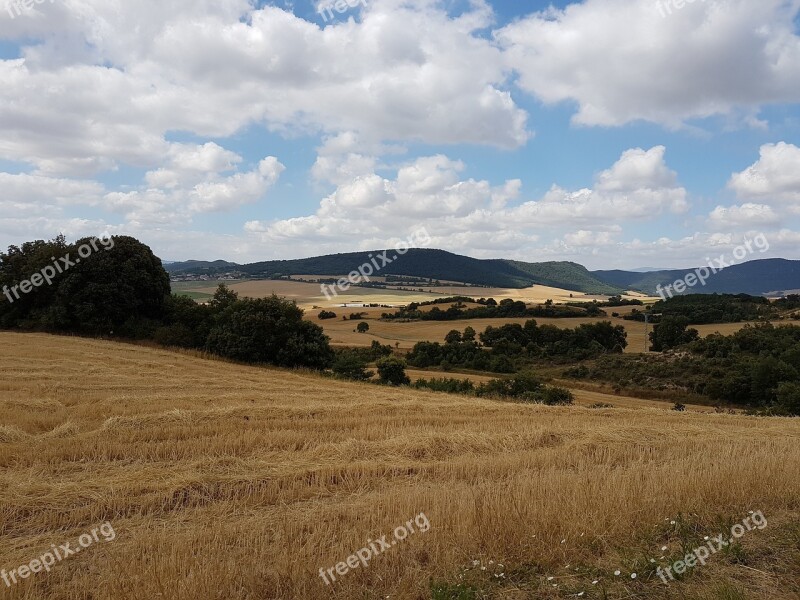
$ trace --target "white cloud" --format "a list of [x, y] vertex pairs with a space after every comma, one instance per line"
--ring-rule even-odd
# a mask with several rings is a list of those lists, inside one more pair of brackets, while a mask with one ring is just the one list
[[[396, 168], [396, 178], [388, 179], [374, 173], [360, 175], [341, 185], [322, 201], [315, 214], [272, 222], [252, 221], [245, 224], [246, 233], [258, 235], [264, 244], [279, 252], [281, 248], [308, 248], [311, 253], [332, 252], [356, 248], [368, 249], [373, 240], [404, 237], [422, 222], [433, 238], [432, 246], [477, 256], [513, 255], [529, 259], [535, 243], [545, 236], [557, 238], [561, 229], [570, 247], [609, 245], [621, 231], [619, 223], [634, 220], [651, 220], [665, 212], [681, 214], [687, 209], [686, 190], [678, 184], [677, 175], [665, 165], [665, 147], [658, 146], [649, 150], [633, 149], [626, 151], [610, 169], [600, 172], [592, 189], [570, 191], [554, 186], [542, 199], [511, 206], [521, 193], [521, 181], [514, 179], [495, 186], [484, 180], [464, 179], [461, 175], [467, 166], [462, 162], [440, 155], [422, 157]], [[591, 227], [575, 232], [575, 222], [591, 223]]]
[[774, 225], [779, 223], [780, 219], [770, 206], [762, 204], [746, 203], [741, 205], [728, 207], [718, 206], [710, 213], [709, 218], [710, 224], [717, 229], [740, 228], [745, 227]]
[[[261, 161], [254, 170], [222, 177], [212, 172], [204, 175], [205, 180], [189, 188], [179, 188], [163, 189], [151, 188], [126, 192], [110, 192], [105, 197], [106, 206], [112, 210], [124, 213], [127, 220], [133, 225], [148, 224], [168, 225], [190, 220], [193, 214], [226, 211], [260, 200], [278, 180], [285, 167], [274, 157], [267, 157]], [[223, 155], [218, 148], [211, 152], [217, 157]]]
[[223, 148], [212, 142], [203, 145], [173, 144], [169, 149], [166, 166], [147, 173], [145, 177], [147, 183], [150, 187], [172, 189], [180, 186], [184, 187], [194, 185], [212, 178], [223, 172], [233, 171], [242, 160], [239, 155]]
[[511, 64], [520, 74], [519, 87], [547, 103], [574, 102], [579, 106], [573, 121], [583, 125], [617, 126], [641, 119], [677, 128], [688, 120], [716, 115], [741, 115], [743, 121], [758, 123], [753, 114], [762, 104], [800, 102], [800, 40], [794, 31], [793, 20], [800, 8], [795, 0], [724, 0], [717, 2], [690, 2], [664, 18], [654, 0], [587, 0], [558, 9], [550, 8], [518, 20], [495, 33]]
[[665, 150], [664, 146], [657, 146], [649, 150], [633, 149], [625, 151], [617, 162], [609, 169], [600, 173], [593, 188], [574, 191], [569, 191], [554, 185], [541, 200], [528, 202], [497, 216], [508, 226], [523, 223], [530, 225], [543, 224], [563, 225], [581, 222], [614, 222], [618, 220], [649, 219], [667, 212], [679, 214], [688, 210], [687, 191], [677, 183], [677, 175], [667, 167], [664, 160]]
[[474, 2], [472, 11], [453, 19], [436, 4], [423, 0], [389, 0], [369, 4], [360, 23], [350, 20], [321, 28], [273, 5], [254, 10], [245, 0], [198, 1], [177, 0], [168, 7], [154, 0], [127, 3], [107, 0], [70, 0], [67, 5], [40, 6], [40, 18], [0, 19], [0, 39], [37, 34], [45, 43], [24, 48], [24, 59], [0, 60], [1, 131], [0, 159], [29, 163], [47, 175], [81, 175], [114, 169], [123, 164], [157, 170], [151, 175], [158, 184], [169, 183], [171, 174], [159, 172], [171, 158], [175, 147], [164, 140], [168, 131], [186, 131], [203, 138], [231, 136], [249, 125], [262, 125], [279, 132], [328, 133], [355, 132], [366, 142], [392, 139], [451, 144], [467, 142], [514, 148], [528, 141], [527, 114], [517, 107], [506, 89], [509, 72], [499, 48], [475, 33], [492, 24], [492, 12], [482, 0]]
[[741, 199], [756, 199], [776, 207], [786, 206], [793, 213], [800, 214], [800, 148], [792, 144], [782, 142], [775, 144], [766, 144], [761, 147], [759, 160], [743, 171], [732, 175], [728, 185]]
[[622, 230], [617, 227], [615, 231], [597, 231], [581, 230], [566, 234], [564, 238], [565, 243], [570, 246], [583, 247], [587, 247], [608, 246], [614, 244], [614, 237]]

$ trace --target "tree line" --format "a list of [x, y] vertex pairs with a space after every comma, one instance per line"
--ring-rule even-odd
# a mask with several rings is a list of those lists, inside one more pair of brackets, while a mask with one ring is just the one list
[[[94, 335], [153, 341], [166, 345], [197, 349], [243, 362], [264, 363], [287, 367], [327, 368], [335, 356], [321, 327], [303, 319], [303, 311], [292, 302], [274, 296], [261, 299], [239, 298], [235, 292], [221, 285], [207, 305], [198, 304], [188, 298], [171, 294], [169, 278], [161, 262], [146, 245], [129, 236], [113, 236], [113, 250], [91, 254], [74, 267], [56, 275], [48, 285], [44, 285], [12, 302], [0, 301], [0, 328]], [[0, 287], [17, 285], [53, 262], [54, 257], [75, 256], [77, 248], [92, 240], [87, 237], [68, 244], [63, 235], [49, 241], [40, 240], [9, 247], [8, 252], [0, 253]]]

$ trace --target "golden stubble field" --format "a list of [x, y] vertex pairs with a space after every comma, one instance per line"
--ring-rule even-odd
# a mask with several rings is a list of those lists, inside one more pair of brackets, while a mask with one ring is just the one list
[[[533, 303], [543, 303], [549, 299], [558, 302], [602, 300], [607, 297], [585, 294], [552, 287], [537, 285], [522, 289], [452, 286], [427, 287], [410, 290], [355, 287], [341, 291], [337, 289], [337, 294], [328, 299], [322, 292], [319, 284], [287, 280], [249, 280], [240, 282], [224, 282], [233, 290], [243, 296], [257, 298], [275, 294], [296, 301], [301, 308], [309, 309], [313, 306], [325, 308], [337, 308], [342, 304], [359, 302], [384, 304], [399, 306], [414, 302], [422, 302], [448, 296], [492, 297], [499, 301], [506, 298]], [[219, 282], [198, 282], [181, 284], [181, 289], [212, 294], [216, 289]], [[641, 298], [645, 301], [655, 300], [634, 293], [631, 297]], [[304, 277], [310, 279], [316, 277], [334, 277], [309, 275]], [[379, 281], [386, 278], [377, 277], [372, 280]]]
[[[797, 598], [800, 586], [800, 421], [671, 411], [530, 406], [336, 381], [305, 373], [241, 366], [188, 354], [110, 342], [32, 334], [1, 333], [0, 342], [0, 568], [11, 570], [107, 521], [113, 525], [117, 539], [96, 544], [11, 587], [0, 584], [2, 599], [183, 600], [428, 598], [439, 583], [463, 587], [437, 592], [436, 598], [569, 598], [678, 598], [698, 599]], [[691, 540], [718, 533], [719, 518], [738, 523], [750, 511], [764, 511], [770, 526], [748, 533], [735, 553], [719, 554], [682, 582], [660, 583], [649, 557], [663, 565], [680, 557]], [[417, 533], [326, 587], [318, 574], [424, 511], [431, 530]]]
[[[347, 346], [368, 346], [375, 340], [407, 351], [420, 341], [435, 341], [442, 342], [449, 331], [454, 330], [463, 331], [468, 325], [478, 332], [482, 332], [489, 326], [497, 327], [510, 323], [524, 324], [529, 318], [511, 318], [471, 319], [448, 321], [422, 321], [404, 322], [379, 320], [383, 312], [393, 312], [389, 309], [370, 309], [349, 308], [345, 309], [333, 309], [337, 315], [336, 319], [319, 320], [317, 311], [306, 311], [306, 318], [322, 326], [334, 345]], [[632, 307], [622, 307], [606, 310], [609, 316], [592, 318], [534, 318], [539, 325], [549, 324], [561, 328], [574, 328], [583, 323], [596, 323], [609, 320], [613, 325], [623, 325], [628, 335], [625, 353], [644, 353], [649, 346], [646, 342], [646, 332], [652, 331], [652, 324], [648, 325], [646, 330], [644, 323], [612, 317], [610, 312], [617, 312], [621, 315], [629, 312]], [[745, 323], [694, 326], [703, 337], [716, 332], [729, 335], [744, 327]], [[355, 312], [363, 312], [370, 328], [367, 333], [361, 334], [356, 331], [358, 321], [342, 320], [344, 316]]]
[[[603, 300], [601, 296], [590, 296], [546, 286], [534, 286], [522, 290], [506, 288], [454, 287], [433, 288], [437, 293], [428, 288], [423, 292], [414, 292], [360, 288], [352, 288], [331, 301], [320, 295], [319, 284], [280, 280], [255, 280], [228, 285], [244, 297], [266, 297], [274, 293], [294, 301], [306, 311], [306, 318], [322, 326], [334, 345], [343, 346], [368, 346], [375, 340], [407, 351], [420, 341], [443, 341], [445, 335], [453, 329], [462, 330], [469, 325], [479, 332], [490, 326], [500, 326], [507, 323], [524, 323], [529, 318], [509, 319], [475, 319], [452, 321], [433, 321], [405, 323], [380, 321], [381, 313], [392, 312], [397, 308], [375, 308], [343, 307], [338, 305], [348, 302], [380, 303], [398, 307], [413, 302], [429, 301], [438, 297], [460, 295], [475, 297], [493, 297], [498, 300], [508, 298], [534, 303], [542, 303], [549, 298], [557, 302]], [[600, 318], [578, 318], [562, 319], [536, 318], [537, 322], [564, 328], [573, 328], [581, 324], [608, 321], [626, 328], [628, 339], [627, 353], [646, 352], [646, 324], [610, 316], [613, 311], [623, 316], [636, 307], [626, 306], [606, 309], [608, 316]], [[727, 335], [734, 333], [743, 327], [744, 323], [693, 326], [704, 336], [717, 332]], [[358, 334], [355, 330], [356, 323], [341, 318], [356, 312], [363, 312], [370, 327], [368, 334]], [[196, 282], [196, 286], [192, 284], [183, 284], [182, 289], [206, 293], [214, 293], [217, 283]], [[320, 306], [337, 314], [337, 319], [319, 320]], [[645, 303], [655, 300], [640, 295]], [[440, 305], [443, 310], [448, 306]]]

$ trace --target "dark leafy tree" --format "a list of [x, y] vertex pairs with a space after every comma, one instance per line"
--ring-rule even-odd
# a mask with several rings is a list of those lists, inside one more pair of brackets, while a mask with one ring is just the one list
[[462, 340], [462, 334], [457, 330], [452, 330], [446, 334], [445, 339], [445, 343], [451, 344], [460, 343]]
[[366, 370], [367, 362], [357, 355], [351, 352], [338, 353], [331, 369], [335, 375], [341, 378], [359, 381], [366, 381], [370, 379], [374, 376], [374, 372]]
[[377, 368], [381, 383], [395, 386], [406, 385], [410, 385], [410, 380], [406, 373], [406, 361], [398, 357], [390, 356], [379, 360], [377, 363]]
[[649, 335], [651, 343], [651, 351], [660, 352], [678, 347], [689, 343], [699, 339], [699, 332], [695, 329], [688, 328], [689, 322], [689, 318], [682, 316], [665, 316], [659, 323], [654, 326], [654, 330]]
[[246, 362], [267, 363], [287, 367], [327, 368], [333, 362], [333, 353], [329, 345], [329, 339], [318, 325], [303, 320], [303, 311], [293, 303], [274, 295], [268, 298], [256, 299], [247, 298], [236, 301], [217, 316], [206, 343], [206, 350], [219, 355]]

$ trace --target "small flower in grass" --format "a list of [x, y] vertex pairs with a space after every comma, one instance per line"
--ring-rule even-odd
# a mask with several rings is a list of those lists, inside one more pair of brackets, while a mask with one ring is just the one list
[[704, 540], [707, 541], [709, 540], [709, 536], [704, 536]]
[[654, 558], [653, 560], [651, 557], [650, 562], [650, 563], [654, 563], [656, 562]]
[[614, 573], [615, 576], [619, 576], [621, 575], [621, 571], [620, 570], [616, 570]]
[[594, 580], [593, 582], [592, 580], [592, 585], [596, 585], [599, 581], [600, 580]]
[[662, 546], [661, 550], [664, 551], [666, 551], [668, 549], [667, 546]]
[[551, 576], [547, 578], [547, 581], [551, 581], [555, 578], [552, 576]]
[[631, 575], [631, 579], [635, 579], [637, 578], [637, 574], [636, 573], [632, 573]]
[[670, 522], [671, 525], [675, 525], [676, 523], [677, 522], [673, 520], [671, 521]]

